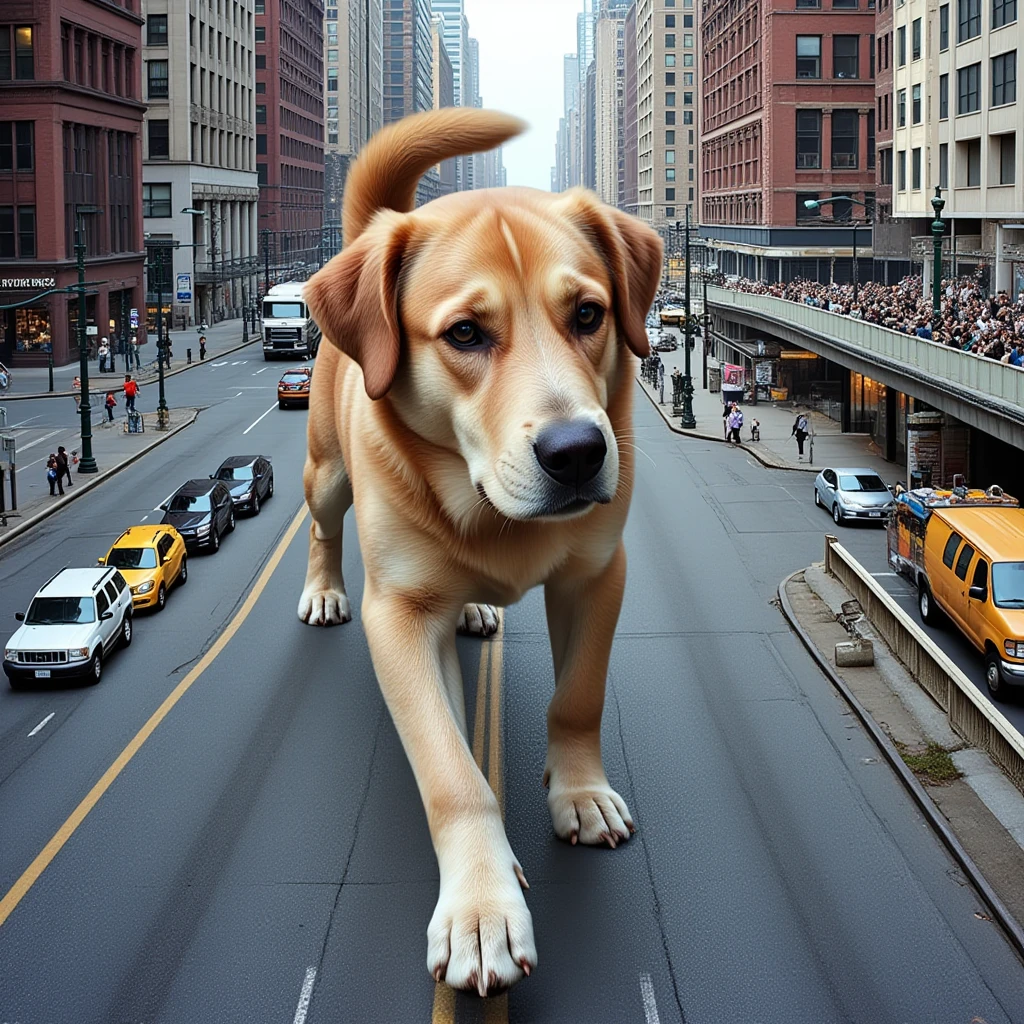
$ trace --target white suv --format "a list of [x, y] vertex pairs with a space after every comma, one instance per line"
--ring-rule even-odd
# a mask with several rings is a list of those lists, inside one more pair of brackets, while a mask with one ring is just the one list
[[13, 689], [29, 681], [83, 677], [94, 683], [100, 681], [104, 657], [120, 643], [128, 647], [132, 638], [132, 596], [124, 578], [115, 568], [63, 568], [37, 592], [26, 613], [17, 613], [15, 617], [23, 623], [5, 646], [3, 668]]

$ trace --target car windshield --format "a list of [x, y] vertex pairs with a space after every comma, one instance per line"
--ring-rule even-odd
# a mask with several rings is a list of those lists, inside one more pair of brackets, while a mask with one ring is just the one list
[[840, 475], [839, 480], [840, 490], [854, 492], [883, 492], [887, 490], [886, 485], [877, 475], [869, 474], [865, 475]]
[[36, 597], [30, 606], [25, 620], [28, 625], [48, 625], [90, 623], [95, 621], [95, 606], [92, 597]]
[[269, 318], [281, 319], [288, 318], [301, 318], [304, 316], [302, 303], [293, 302], [268, 302], [264, 304], [264, 317]]
[[172, 499], [169, 506], [169, 512], [203, 512], [210, 511], [210, 494], [195, 495], [177, 494]]
[[218, 473], [218, 479], [225, 481], [243, 481], [253, 479], [253, 468], [251, 464], [246, 466], [230, 467], [222, 467]]
[[152, 569], [158, 567], [155, 548], [140, 547], [138, 548], [115, 548], [111, 550], [106, 561], [106, 565], [121, 569]]
[[294, 384], [307, 382], [309, 378], [306, 374], [299, 373], [289, 374], [284, 375], [282, 379], [282, 383]]
[[992, 577], [993, 599], [996, 606], [1006, 608], [1024, 608], [1024, 562], [1003, 562], [992, 564]]

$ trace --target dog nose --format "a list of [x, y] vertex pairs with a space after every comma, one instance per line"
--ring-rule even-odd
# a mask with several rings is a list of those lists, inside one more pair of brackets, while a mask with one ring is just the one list
[[578, 420], [555, 422], [542, 429], [535, 442], [535, 453], [540, 465], [551, 478], [563, 485], [579, 486], [592, 480], [601, 471], [607, 451], [606, 443], [602, 432], [594, 423]]

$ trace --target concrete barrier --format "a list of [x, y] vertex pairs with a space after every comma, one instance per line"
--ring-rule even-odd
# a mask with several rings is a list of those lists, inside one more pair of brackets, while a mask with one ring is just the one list
[[832, 536], [826, 535], [824, 569], [843, 583], [859, 602], [870, 622], [919, 683], [947, 714], [952, 728], [970, 745], [986, 751], [1019, 790], [1024, 794], [1024, 740], [1015, 728], [928, 636], [908, 613], [904, 611], [859, 562]]

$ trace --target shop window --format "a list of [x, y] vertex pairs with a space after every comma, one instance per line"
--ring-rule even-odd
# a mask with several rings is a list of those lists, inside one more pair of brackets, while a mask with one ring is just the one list
[[167, 218], [172, 216], [172, 187], [170, 183], [145, 183], [143, 187], [143, 217], [148, 218]]
[[49, 311], [47, 307], [35, 308], [22, 307], [15, 310], [15, 322], [16, 352], [51, 352], [52, 348]]

